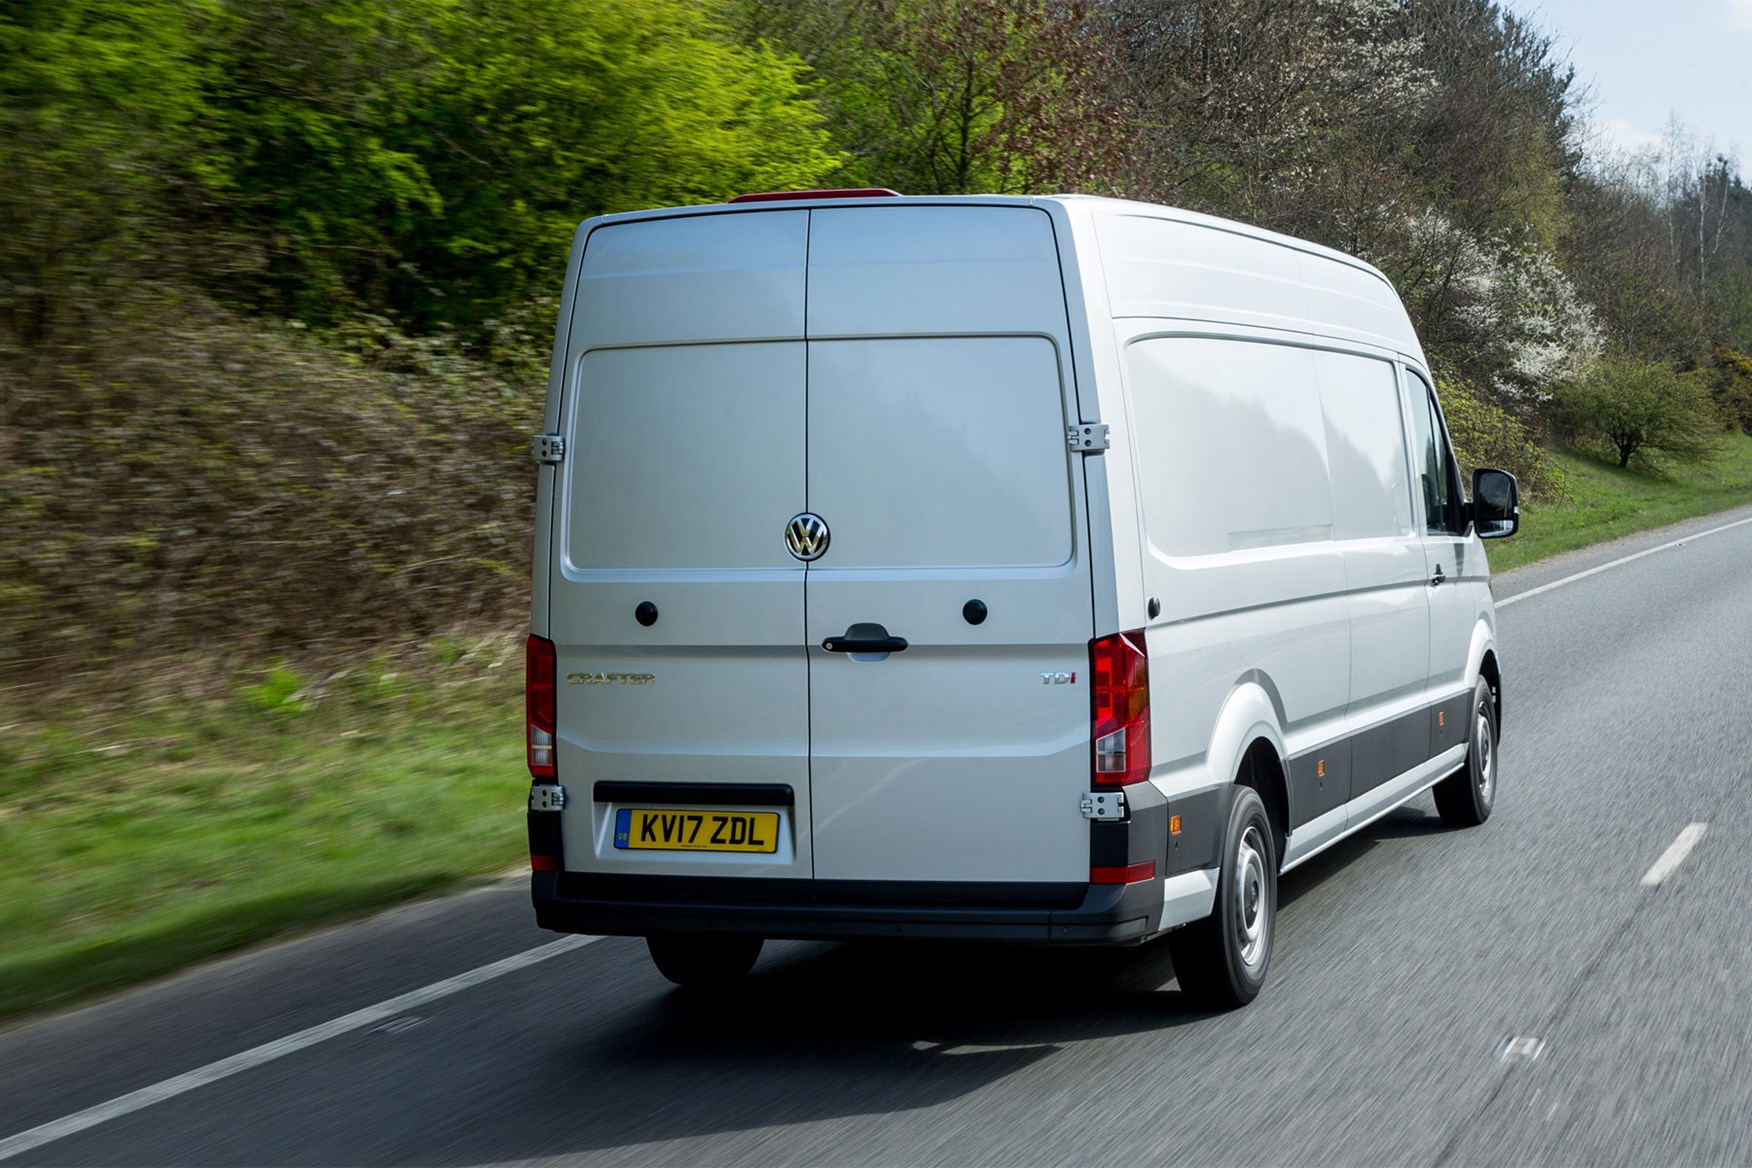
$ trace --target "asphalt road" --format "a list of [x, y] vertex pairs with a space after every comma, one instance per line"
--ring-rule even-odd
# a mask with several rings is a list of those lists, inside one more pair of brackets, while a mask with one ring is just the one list
[[[1446, 831], [1426, 796], [1284, 878], [1275, 965], [1264, 996], [1235, 1014], [1197, 1014], [1181, 1002], [1162, 946], [1119, 952], [1045, 952], [770, 944], [747, 990], [728, 1007], [693, 1002], [658, 977], [638, 940], [602, 939], [568, 949], [534, 927], [521, 881], [390, 913], [369, 922], [237, 957], [83, 1010], [0, 1032], [0, 1164], [478, 1164], [502, 1162], [749, 1164], [1752, 1164], [1752, 800], [1752, 507], [1498, 577], [1506, 709], [1497, 813], [1482, 829]], [[1676, 867], [1659, 863], [1683, 834], [1695, 844]], [[447, 981], [519, 953], [528, 964]], [[1620, 557], [1641, 557], [1559, 584]]]

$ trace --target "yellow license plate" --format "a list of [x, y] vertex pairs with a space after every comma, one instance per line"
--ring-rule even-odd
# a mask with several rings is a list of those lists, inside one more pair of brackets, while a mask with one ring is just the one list
[[747, 812], [703, 811], [674, 808], [658, 809], [623, 808], [617, 811], [614, 846], [622, 850], [673, 850], [770, 853], [776, 852], [780, 817], [776, 812]]

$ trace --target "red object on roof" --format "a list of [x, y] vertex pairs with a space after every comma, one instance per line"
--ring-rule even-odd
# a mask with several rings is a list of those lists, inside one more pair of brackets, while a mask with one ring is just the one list
[[846, 198], [899, 197], [899, 192], [885, 188], [853, 188], [849, 189], [832, 189], [780, 192], [767, 192], [743, 194], [730, 199], [730, 203], [741, 203]]

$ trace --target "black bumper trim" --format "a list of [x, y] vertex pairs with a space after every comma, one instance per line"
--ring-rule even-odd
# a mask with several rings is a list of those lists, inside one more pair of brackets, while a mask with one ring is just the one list
[[[596, 877], [575, 873], [534, 873], [531, 893], [539, 926], [553, 931], [638, 937], [661, 932], [733, 933], [775, 939], [925, 939], [987, 941], [1040, 945], [1113, 945], [1139, 942], [1152, 935], [1161, 915], [1163, 896], [1161, 879], [1127, 885], [992, 885], [986, 901], [971, 900], [977, 885], [952, 885], [932, 891], [931, 884], [889, 884], [894, 899], [880, 900], [875, 893], [884, 886], [849, 881], [841, 896], [836, 882], [672, 877]], [[1028, 894], [1050, 892], [1053, 902], [1027, 899]]]

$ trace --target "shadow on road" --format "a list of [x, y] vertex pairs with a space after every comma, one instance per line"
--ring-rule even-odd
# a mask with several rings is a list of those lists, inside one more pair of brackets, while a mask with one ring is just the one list
[[1200, 1024], [1213, 1017], [1187, 1009], [1175, 987], [1165, 945], [1118, 951], [1051, 951], [934, 945], [773, 945], [743, 989], [725, 996], [702, 995], [654, 984], [615, 1021], [569, 1046], [554, 1042], [526, 1072], [546, 1100], [565, 1101], [563, 1116], [547, 1115], [511, 1130], [499, 1125], [479, 1148], [469, 1140], [415, 1153], [424, 1162], [553, 1158], [601, 1150], [857, 1116], [905, 1113], [951, 1101], [1021, 1072], [1072, 1042]]
[[[982, 1091], [1082, 1042], [1187, 1028], [1191, 1042], [1231, 1042], [1263, 1020], [1264, 1003], [1235, 1016], [1192, 1010], [1178, 990], [1166, 945], [1119, 950], [1045, 950], [933, 944], [770, 944], [750, 981], [730, 995], [704, 995], [670, 988], [644, 962], [643, 946], [626, 941], [616, 948], [617, 967], [603, 973], [620, 1005], [554, 1013], [556, 1029], [531, 1045], [519, 1077], [550, 1105], [477, 1134], [460, 1122], [441, 1146], [414, 1151], [418, 1161], [447, 1163], [627, 1155], [631, 1149], [666, 1141], [695, 1140], [673, 1155], [710, 1158], [710, 1136], [734, 1136], [744, 1150], [761, 1129], [875, 1115], [904, 1115]], [[1442, 831], [1436, 818], [1415, 808], [1397, 812], [1285, 877], [1281, 903], [1293, 915], [1293, 903], [1386, 841]], [[665, 1159], [670, 1153], [647, 1147], [633, 1158]], [[587, 987], [568, 987], [566, 994], [587, 995]], [[457, 1101], [465, 1111], [481, 1103]]]

